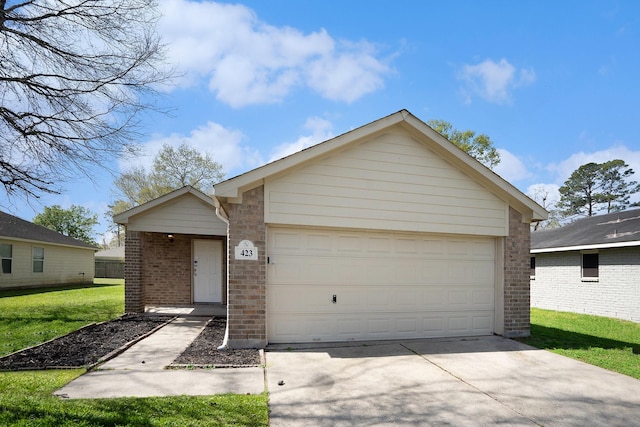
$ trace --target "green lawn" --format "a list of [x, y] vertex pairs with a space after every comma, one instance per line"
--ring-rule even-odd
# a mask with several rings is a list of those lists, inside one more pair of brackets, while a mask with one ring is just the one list
[[66, 334], [88, 324], [113, 319], [123, 314], [124, 308], [124, 287], [122, 283], [115, 285], [101, 285], [90, 287], [78, 287], [43, 289], [32, 289], [9, 291], [0, 291], [0, 357], [18, 350], [35, 345]]
[[188, 396], [172, 397], [62, 400], [51, 396], [54, 391], [83, 373], [83, 370], [51, 370], [47, 371], [4, 372], [0, 374], [0, 426], [7, 426], [69, 427], [82, 426], [237, 426], [268, 426], [267, 394], [257, 395], [221, 395], [192, 397]]
[[[52, 396], [53, 392], [83, 373], [84, 369], [72, 370], [60, 370], [0, 372], [0, 426], [149, 426], [268, 426], [268, 397], [266, 393], [259, 395], [221, 395], [192, 397], [134, 398], [61, 400]], [[0, 291], [0, 356], [37, 344], [67, 333], [87, 324], [116, 318], [122, 314], [124, 298], [122, 280], [102, 280], [98, 286], [14, 291]]]
[[633, 354], [632, 348], [636, 346], [640, 351], [640, 324], [632, 322], [602, 317], [537, 309], [533, 308], [531, 312], [531, 337], [521, 340], [530, 345], [544, 349], [591, 364], [640, 379], [640, 355]]

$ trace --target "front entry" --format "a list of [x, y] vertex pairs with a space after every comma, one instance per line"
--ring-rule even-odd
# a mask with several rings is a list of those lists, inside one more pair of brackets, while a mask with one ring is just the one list
[[222, 303], [222, 240], [194, 240], [193, 251], [193, 299], [194, 303]]

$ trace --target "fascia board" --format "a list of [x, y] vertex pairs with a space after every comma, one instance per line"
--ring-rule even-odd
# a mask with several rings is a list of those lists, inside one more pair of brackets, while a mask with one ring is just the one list
[[530, 254], [545, 253], [562, 252], [583, 250], [616, 248], [640, 246], [640, 241], [629, 241], [627, 242], [605, 243], [586, 245], [581, 245], [549, 248], [531, 249]]
[[314, 159], [325, 155], [332, 151], [340, 149], [356, 141], [366, 137], [370, 137], [383, 130], [402, 121], [404, 110], [393, 114], [324, 142], [318, 144], [291, 155], [255, 169], [238, 176], [214, 185], [215, 196], [231, 200], [240, 197], [241, 193], [262, 184], [266, 178], [300, 166]]
[[130, 218], [141, 214], [180, 197], [188, 193], [189, 193], [201, 200], [204, 203], [214, 208], [216, 207], [213, 199], [205, 194], [189, 186], [186, 186], [160, 197], [138, 206], [114, 216], [113, 219], [116, 224], [128, 224]]

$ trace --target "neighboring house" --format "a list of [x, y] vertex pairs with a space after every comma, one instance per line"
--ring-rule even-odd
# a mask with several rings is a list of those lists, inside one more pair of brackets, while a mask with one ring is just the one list
[[215, 185], [215, 196], [209, 197], [188, 186], [116, 216], [115, 222], [126, 225], [125, 310], [141, 312], [150, 304], [227, 303], [229, 347], [262, 347], [269, 343], [365, 340], [498, 334], [510, 337], [529, 335], [529, 223], [546, 218], [546, 211], [507, 182], [441, 136], [405, 109], [325, 142]]
[[124, 278], [124, 272], [125, 250], [123, 245], [119, 247], [111, 248], [99, 251], [95, 253], [95, 278]]
[[531, 303], [533, 307], [611, 317], [640, 322], [640, 209], [634, 209], [581, 219], [560, 228], [533, 232], [531, 236]]
[[97, 248], [82, 241], [61, 234], [47, 228], [32, 223], [0, 211], [0, 289], [8, 289], [89, 283], [93, 283], [94, 273], [94, 254]]

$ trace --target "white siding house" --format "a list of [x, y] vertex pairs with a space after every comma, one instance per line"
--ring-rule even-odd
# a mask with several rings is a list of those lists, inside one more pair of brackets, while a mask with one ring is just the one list
[[531, 248], [531, 307], [611, 317], [640, 322], [640, 208], [582, 219], [558, 229], [533, 232]]
[[31, 287], [54, 286], [73, 284], [92, 283], [94, 276], [94, 254], [96, 248], [84, 242], [63, 235], [56, 232], [0, 211], [0, 289], [10, 289]]

